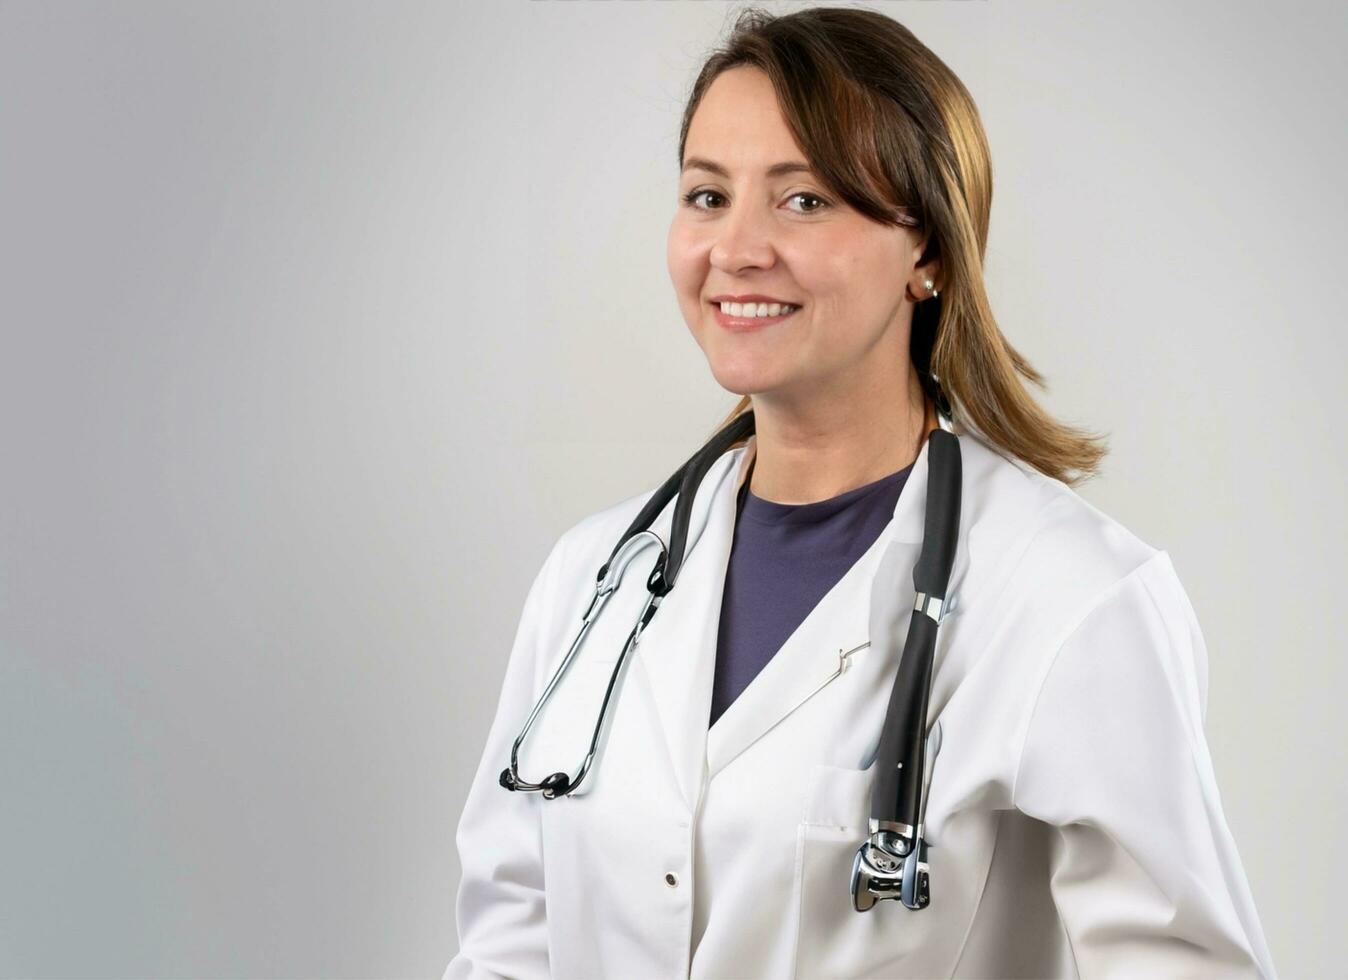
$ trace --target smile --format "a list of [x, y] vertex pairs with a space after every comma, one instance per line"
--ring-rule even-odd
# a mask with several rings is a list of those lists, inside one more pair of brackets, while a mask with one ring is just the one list
[[783, 322], [799, 311], [801, 307], [784, 306], [782, 312], [774, 316], [742, 315], [734, 315], [726, 311], [730, 304], [710, 303], [717, 321], [723, 327], [733, 332], [748, 332]]

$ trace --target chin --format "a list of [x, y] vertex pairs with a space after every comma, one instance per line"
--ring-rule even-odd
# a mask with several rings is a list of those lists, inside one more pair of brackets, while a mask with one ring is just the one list
[[780, 384], [780, 379], [756, 365], [720, 365], [712, 363], [711, 367], [713, 376], [718, 384], [724, 389], [734, 394], [742, 396], [761, 393], [770, 390]]

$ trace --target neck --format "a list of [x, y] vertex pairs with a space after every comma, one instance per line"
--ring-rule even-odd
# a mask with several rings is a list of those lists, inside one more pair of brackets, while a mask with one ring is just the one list
[[755, 419], [755, 451], [749, 490], [762, 499], [785, 504], [811, 503], [824, 500], [880, 479], [914, 463], [929, 433], [938, 427], [935, 410], [923, 392], [912, 365], [901, 381], [860, 392], [854, 390], [838, 397], [814, 399], [807, 406], [759, 395], [753, 396]]

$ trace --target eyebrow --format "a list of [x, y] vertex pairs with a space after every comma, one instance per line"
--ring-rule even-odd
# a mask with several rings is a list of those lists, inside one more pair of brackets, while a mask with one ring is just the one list
[[[770, 179], [793, 173], [812, 173], [812, 168], [805, 163], [798, 161], [784, 161], [768, 167], [765, 172]], [[726, 168], [714, 161], [699, 157], [690, 157], [684, 163], [682, 173], [692, 169], [701, 169], [728, 179], [730, 175]]]

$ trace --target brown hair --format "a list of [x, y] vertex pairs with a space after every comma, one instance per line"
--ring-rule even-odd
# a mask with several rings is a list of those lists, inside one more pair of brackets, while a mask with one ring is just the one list
[[[771, 79], [783, 116], [812, 167], [830, 191], [873, 220], [930, 232], [922, 263], [939, 257], [938, 295], [914, 306], [910, 354], [927, 395], [935, 400], [937, 386], [955, 411], [956, 429], [973, 428], [991, 445], [1072, 486], [1094, 476], [1106, 451], [1106, 437], [1066, 426], [1050, 417], [1026, 389], [1022, 377], [1046, 389], [1042, 375], [1005, 339], [992, 312], [982, 277], [992, 195], [991, 161], [986, 136], [974, 101], [957, 76], [904, 25], [875, 10], [811, 7], [780, 16], [751, 6], [740, 12], [725, 43], [708, 57], [694, 83], [683, 115], [678, 150], [681, 168], [690, 122], [705, 92], [720, 73], [735, 66], [757, 67]], [[721, 425], [752, 405], [745, 395]]]

